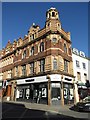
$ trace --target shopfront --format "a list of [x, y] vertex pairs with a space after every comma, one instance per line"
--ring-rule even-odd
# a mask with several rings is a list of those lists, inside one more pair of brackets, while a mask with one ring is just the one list
[[[34, 103], [48, 104], [48, 100], [50, 99], [51, 106], [52, 105], [60, 105], [61, 103], [61, 75], [57, 74], [53, 74], [51, 75], [50, 76], [50, 91], [49, 93], [48, 85], [48, 81], [47, 76], [42, 76], [30, 78], [23, 79], [17, 80], [16, 94], [16, 100], [19, 101], [28, 101]], [[63, 82], [63, 92], [64, 104], [68, 104], [73, 102], [74, 101], [73, 88], [72, 79], [70, 78], [71, 81], [64, 80], [66, 79], [64, 77]], [[50, 96], [49, 94], [50, 92]]]
[[48, 104], [47, 101], [48, 103], [48, 90], [47, 85], [48, 87], [47, 82], [46, 76], [42, 76], [40, 77], [36, 77], [24, 79], [18, 80], [17, 81], [16, 96], [16, 100], [19, 101], [27, 101], [35, 103], [39, 103]]
[[68, 83], [64, 83], [64, 104], [70, 104], [74, 102], [74, 95], [73, 84]]
[[64, 104], [70, 104], [74, 103], [74, 88], [73, 79], [70, 77], [64, 76], [63, 88], [64, 90]]
[[40, 103], [47, 104], [47, 97], [48, 93], [47, 88], [47, 83], [43, 83], [39, 84], [37, 83], [33, 83], [35, 84], [31, 84], [25, 85], [26, 84], [22, 85], [18, 85], [17, 88], [17, 92], [16, 99], [22, 101], [27, 101], [35, 103]]

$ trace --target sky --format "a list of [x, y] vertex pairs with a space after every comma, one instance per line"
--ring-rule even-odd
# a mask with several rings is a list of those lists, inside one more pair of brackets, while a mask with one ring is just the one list
[[79, 50], [79, 51], [83, 51], [88, 57], [88, 3], [86, 2], [6, 2], [2, 3], [2, 46], [4, 49], [9, 39], [11, 42], [12, 43], [16, 38], [16, 41], [19, 37], [23, 37], [22, 38], [27, 34], [30, 27], [33, 23], [38, 24], [42, 30], [43, 26], [44, 27], [46, 19], [46, 12], [49, 8], [54, 7], [59, 11], [59, 15], [61, 24], [63, 29], [67, 32], [70, 32], [71, 34], [72, 48], [75, 48]]

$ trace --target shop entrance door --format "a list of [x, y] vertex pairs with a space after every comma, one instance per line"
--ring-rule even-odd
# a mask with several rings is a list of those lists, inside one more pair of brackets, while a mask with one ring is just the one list
[[51, 93], [51, 99], [52, 105], [60, 105], [60, 99], [61, 101], [60, 94], [60, 88], [52, 88]]

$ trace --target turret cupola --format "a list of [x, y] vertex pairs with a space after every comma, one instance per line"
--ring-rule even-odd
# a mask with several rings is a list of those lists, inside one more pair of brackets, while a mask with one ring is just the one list
[[46, 20], [53, 19], [58, 19], [59, 21], [59, 13], [56, 8], [51, 7], [51, 8], [47, 10], [46, 15]]
[[47, 10], [46, 15], [46, 24], [45, 22], [46, 27], [46, 31], [51, 30], [57, 31], [59, 29], [60, 31], [61, 27], [61, 23], [59, 17], [59, 13], [56, 8], [51, 7], [51, 8]]

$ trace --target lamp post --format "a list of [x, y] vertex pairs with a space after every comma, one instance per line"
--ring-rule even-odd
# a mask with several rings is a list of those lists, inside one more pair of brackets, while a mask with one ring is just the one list
[[51, 76], [47, 75], [48, 83], [48, 105], [51, 105], [51, 82], [50, 77]]
[[16, 101], [17, 89], [16, 91], [17, 81], [15, 81], [14, 86], [14, 101]]
[[64, 103], [64, 95], [63, 92], [64, 94], [63, 85], [63, 75], [61, 75], [61, 104], [63, 107]]
[[73, 89], [74, 91], [73, 90], [74, 94], [74, 104], [77, 104], [75, 103], [79, 102], [78, 90], [77, 81], [76, 82], [74, 77], [73, 82], [73, 87], [74, 85]]

